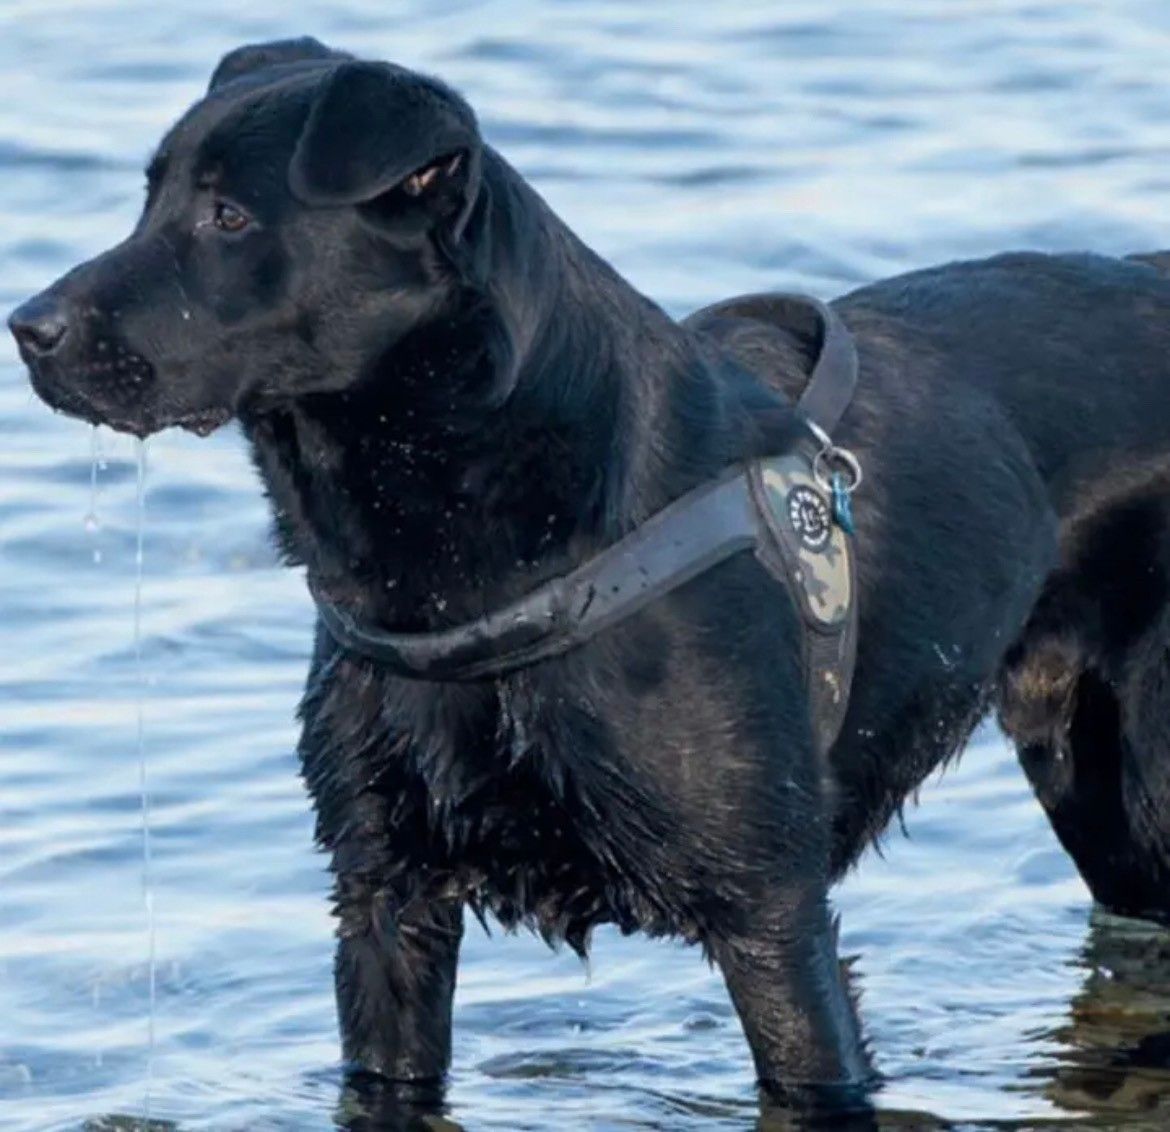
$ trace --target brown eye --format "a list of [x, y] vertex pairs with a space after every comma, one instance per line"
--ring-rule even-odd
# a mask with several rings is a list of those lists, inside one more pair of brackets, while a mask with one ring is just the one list
[[216, 201], [213, 205], [213, 224], [218, 230], [229, 233], [236, 233], [241, 231], [249, 224], [250, 220], [247, 214], [237, 207], [225, 201]]

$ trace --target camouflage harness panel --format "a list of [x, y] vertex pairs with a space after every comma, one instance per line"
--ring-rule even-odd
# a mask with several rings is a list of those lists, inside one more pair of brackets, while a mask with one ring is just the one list
[[856, 652], [857, 604], [855, 598], [854, 558], [849, 536], [834, 519], [831, 499], [812, 471], [817, 450], [803, 443], [797, 452], [756, 462], [747, 471], [753, 499], [769, 537], [757, 547], [757, 557], [790, 593], [802, 624], [802, 657], [813, 732], [819, 750], [826, 752], [838, 736], [848, 703]]

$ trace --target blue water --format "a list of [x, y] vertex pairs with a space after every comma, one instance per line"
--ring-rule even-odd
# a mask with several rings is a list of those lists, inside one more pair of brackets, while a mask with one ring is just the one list
[[[775, 0], [718, 4], [428, 0], [277, 3], [272, 0], [2, 0], [0, 23], [0, 305], [6, 308], [71, 264], [122, 238], [139, 204], [142, 163], [158, 134], [199, 91], [220, 53], [244, 40], [302, 33], [441, 73], [470, 96], [490, 137], [579, 232], [637, 284], [678, 313], [736, 291], [799, 287], [827, 296], [891, 272], [1012, 247], [1117, 251], [1170, 246], [1170, 7], [1162, 0]], [[34, 402], [6, 338], [0, 345], [0, 1066], [0, 1129], [11, 1132], [128, 1127], [150, 1096], [151, 1116], [189, 1130], [311, 1130], [332, 1128], [339, 1095], [326, 877], [295, 765], [293, 712], [307, 660], [311, 611], [300, 578], [277, 567], [266, 537], [266, 512], [237, 434], [159, 436], [149, 444], [142, 607], [143, 728], [153, 807], [153, 900], [157, 923], [156, 1048], [148, 1050], [149, 973], [136, 731], [139, 695], [133, 629], [136, 526], [135, 449], [105, 433], [92, 531], [90, 431]], [[836, 894], [871, 1041], [888, 1083], [879, 1100], [889, 1127], [1033, 1128], [1048, 1122], [1140, 1129], [1170, 1126], [1170, 1075], [1148, 1051], [1170, 1024], [1170, 935], [1093, 913], [999, 736], [990, 727], [906, 815], [909, 840], [895, 830]], [[470, 935], [461, 972], [451, 1118], [465, 1129], [751, 1129], [757, 1119], [747, 1054], [721, 985], [693, 951], [600, 934], [591, 971], [531, 940]]]

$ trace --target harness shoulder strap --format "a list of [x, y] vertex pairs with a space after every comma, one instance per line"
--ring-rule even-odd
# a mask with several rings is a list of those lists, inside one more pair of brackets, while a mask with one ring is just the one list
[[848, 534], [833, 520], [832, 500], [814, 472], [815, 463], [851, 402], [858, 381], [859, 363], [854, 339], [834, 309], [814, 297], [793, 293], [763, 293], [737, 297], [708, 307], [703, 313], [758, 321], [818, 341], [817, 359], [795, 408], [811, 426], [811, 435], [791, 452], [750, 464], [747, 475], [760, 526], [768, 535], [757, 545], [756, 556], [790, 595], [802, 624], [802, 656], [813, 734], [819, 752], [827, 753], [840, 733], [848, 705], [856, 657], [858, 624], [855, 558]]
[[761, 293], [736, 297], [707, 307], [703, 313], [750, 319], [800, 334], [819, 343], [816, 362], [796, 407], [802, 416], [828, 435], [832, 434], [852, 399], [857, 384], [859, 367], [855, 343], [845, 324], [831, 306], [813, 297], [797, 293]]

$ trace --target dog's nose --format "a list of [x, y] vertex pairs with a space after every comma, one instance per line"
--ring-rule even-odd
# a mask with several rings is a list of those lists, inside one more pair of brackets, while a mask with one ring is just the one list
[[8, 325], [22, 352], [27, 356], [42, 357], [52, 354], [62, 342], [68, 329], [68, 314], [64, 303], [59, 299], [42, 294], [34, 297], [17, 308], [9, 317]]

